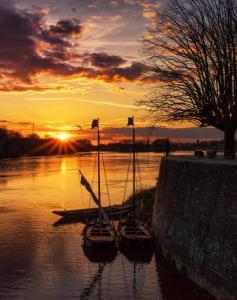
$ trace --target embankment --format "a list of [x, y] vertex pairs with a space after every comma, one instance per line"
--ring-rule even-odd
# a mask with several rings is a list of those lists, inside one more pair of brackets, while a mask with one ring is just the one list
[[225, 300], [237, 300], [237, 162], [218, 161], [188, 157], [169, 157], [162, 160], [153, 212], [153, 229], [158, 247], [158, 251], [162, 252], [165, 257], [179, 269], [200, 286], [208, 291], [218, 299]]

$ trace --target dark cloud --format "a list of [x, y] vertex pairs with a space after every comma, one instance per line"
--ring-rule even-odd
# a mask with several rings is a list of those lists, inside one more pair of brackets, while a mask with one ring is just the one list
[[[202, 140], [210, 140], [212, 139], [219, 140], [223, 139], [223, 132], [215, 128], [201, 128], [197, 127], [185, 128], [173, 128], [151, 127], [136, 127], [136, 134], [138, 138], [169, 138], [176, 141], [196, 141], [197, 139]], [[116, 136], [120, 136], [129, 137], [131, 136], [131, 129], [127, 127], [120, 128], [103, 128], [102, 133], [106, 135], [109, 134]]]
[[5, 91], [22, 91], [31, 90], [42, 91], [48, 88], [37, 83], [36, 76], [41, 73], [46, 73], [63, 76], [70, 76], [75, 75], [88, 78], [100, 79], [107, 82], [118, 81], [129, 81], [142, 80], [142, 73], [144, 65], [138, 62], [134, 62], [127, 66], [120, 66], [127, 61], [118, 55], [110, 55], [104, 52], [94, 53], [86, 53], [79, 55], [75, 52], [75, 46], [78, 46], [78, 37], [80, 37], [83, 31], [83, 27], [78, 19], [63, 19], [56, 22], [56, 24], [46, 25], [47, 10], [37, 7], [32, 10], [19, 9], [14, 6], [0, 3], [0, 38], [1, 42], [0, 53], [0, 90]]
[[114, 55], [109, 55], [105, 53], [95, 53], [91, 54], [91, 64], [96, 67], [104, 68], [108, 68], [117, 67], [126, 62], [122, 57]]
[[[109, 68], [101, 70], [89, 69], [87, 69], [87, 77], [101, 79], [107, 82], [114, 82], [131, 81], [131, 82], [135, 81], [142, 80], [142, 77], [144, 66], [142, 63], [137, 62], [133, 62], [130, 66], [125, 67]], [[86, 70], [85, 68], [84, 71]]]
[[130, 81], [132, 81], [136, 80], [140, 78], [141, 79], [144, 68], [145, 67], [144, 64], [137, 62], [133, 62], [130, 66], [123, 68], [114, 68], [116, 69], [112, 70], [113, 76], [117, 76], [121, 78], [124, 78]]
[[50, 71], [54, 70], [58, 63], [62, 60], [66, 58], [68, 51], [68, 47], [71, 47], [70, 39], [73, 34], [80, 34], [82, 29], [79, 21], [75, 19], [71, 20], [61, 20], [54, 26], [47, 27], [44, 20], [44, 14], [39, 10], [33, 11], [19, 10], [13, 6], [1, 5], [0, 3], [0, 37], [1, 41], [0, 54], [0, 72], [5, 78], [4, 85], [6, 90], [13, 80], [30, 84], [32, 82], [32, 77], [39, 72], [44, 71]]
[[[223, 137], [223, 132], [215, 128], [210, 127], [208, 128], [202, 128], [196, 127], [184, 128], [152, 127], [149, 126], [145, 127], [136, 127], [136, 136], [138, 140], [144, 140], [148, 138], [153, 140], [154, 139], [164, 139], [168, 138], [174, 142], [196, 142], [198, 138], [199, 141], [215, 140], [223, 140], [224, 136]], [[131, 135], [132, 133], [131, 128], [127, 127], [106, 127], [101, 129], [101, 134], [102, 140], [131, 139]], [[96, 139], [95, 132], [93, 132], [89, 129], [81, 129], [84, 135], [85, 135], [92, 139]], [[237, 132], [236, 135], [237, 138]]]
[[81, 24], [80, 26], [80, 21], [77, 19], [74, 18], [70, 20], [59, 20], [56, 25], [51, 25], [49, 29], [49, 33], [50, 32], [61, 37], [65, 37], [74, 35], [78, 35], [81, 34], [82, 28]]
[[0, 37], [1, 41], [0, 54], [0, 58], [1, 74], [7, 77], [25, 77], [26, 81], [27, 74], [21, 74], [21, 70], [27, 60], [35, 56], [36, 42], [33, 37], [37, 35], [37, 30], [39, 22], [40, 16], [36, 14], [25, 13], [17, 10], [13, 6], [0, 5]]
[[[45, 28], [41, 33], [40, 38], [44, 41], [52, 45], [57, 47], [58, 46], [71, 47], [72, 45], [70, 41], [71, 36], [72, 37], [76, 37], [81, 36], [83, 28], [79, 20], [74, 18], [70, 20], [63, 19], [65, 20], [60, 20], [55, 24], [57, 25], [50, 25], [50, 27], [49, 28]], [[65, 51], [64, 47], [63, 49], [60, 49]]]

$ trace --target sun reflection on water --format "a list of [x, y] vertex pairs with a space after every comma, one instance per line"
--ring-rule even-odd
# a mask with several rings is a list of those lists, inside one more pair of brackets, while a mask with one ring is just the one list
[[66, 174], [66, 161], [64, 157], [61, 162], [61, 174], [64, 175]]

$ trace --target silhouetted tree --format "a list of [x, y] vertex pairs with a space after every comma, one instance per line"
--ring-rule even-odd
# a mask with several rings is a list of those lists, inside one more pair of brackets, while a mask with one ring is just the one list
[[31, 133], [33, 134], [29, 134], [27, 137], [31, 139], [40, 139], [40, 136], [36, 133]]
[[8, 137], [8, 133], [6, 128], [0, 128], [0, 140], [4, 140], [5, 139]]
[[146, 59], [147, 67], [145, 71], [145, 77], [153, 82], [158, 79], [160, 83], [152, 89], [150, 95], [147, 99], [140, 101], [141, 105], [146, 105], [151, 116], [157, 121], [171, 121], [188, 120], [199, 126], [213, 126], [223, 131], [225, 138], [225, 158], [231, 158], [235, 157], [235, 134], [237, 126], [237, 47], [237, 15], [236, 0], [170, 0], [167, 5], [158, 12], [154, 23], [143, 38], [144, 52]]
[[0, 139], [5, 139], [20, 138], [22, 137], [21, 133], [17, 131], [13, 130], [9, 130], [5, 128], [0, 128]]

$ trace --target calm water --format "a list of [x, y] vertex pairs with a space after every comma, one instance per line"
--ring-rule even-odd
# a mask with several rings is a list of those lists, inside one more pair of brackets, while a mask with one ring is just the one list
[[[110, 262], [96, 262], [89, 256], [84, 253], [81, 234], [82, 224], [73, 224], [57, 227], [52, 225], [59, 219], [50, 212], [57, 209], [72, 209], [92, 206], [87, 191], [81, 190], [78, 169], [81, 169], [88, 180], [92, 182], [95, 158], [95, 153], [76, 156], [29, 158], [24, 158], [0, 161], [0, 299], [123, 299], [194, 300], [210, 299], [199, 294], [188, 284], [178, 277], [164, 265], [162, 261], [156, 261], [154, 256], [143, 262], [126, 258], [122, 253], [116, 253]], [[128, 166], [129, 154], [113, 153], [104, 153], [104, 159], [109, 186], [109, 192], [112, 204], [119, 203], [123, 200], [125, 182]], [[138, 171], [138, 188], [155, 186], [161, 155], [153, 153], [139, 154], [139, 169], [143, 179], [141, 183]], [[103, 179], [102, 186], [103, 203], [108, 205], [108, 193]], [[127, 196], [131, 191], [131, 175], [127, 190]]]

